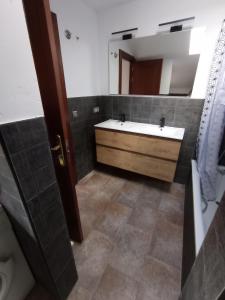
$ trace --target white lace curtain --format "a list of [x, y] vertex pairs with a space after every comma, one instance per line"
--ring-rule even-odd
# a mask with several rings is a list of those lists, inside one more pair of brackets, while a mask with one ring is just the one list
[[210, 201], [215, 201], [216, 197], [216, 188], [218, 172], [218, 165], [219, 153], [225, 125], [225, 22], [224, 20], [217, 44], [211, 70], [207, 91], [203, 112], [200, 125], [197, 149], [197, 158], [198, 170], [200, 175], [202, 192], [205, 202]]

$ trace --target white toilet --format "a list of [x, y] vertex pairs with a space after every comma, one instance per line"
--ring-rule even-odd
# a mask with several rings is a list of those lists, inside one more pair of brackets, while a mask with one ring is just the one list
[[10, 223], [0, 204], [0, 300], [23, 300], [27, 295], [34, 285], [34, 280], [29, 268], [18, 243], [15, 236]]

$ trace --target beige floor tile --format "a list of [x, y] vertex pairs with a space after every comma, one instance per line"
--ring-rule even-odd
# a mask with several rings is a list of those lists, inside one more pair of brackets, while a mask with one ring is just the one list
[[163, 213], [163, 216], [165, 216], [167, 220], [168, 220], [173, 223], [178, 225], [183, 226], [184, 208], [184, 201], [179, 198], [174, 197], [174, 196], [167, 193], [162, 193], [161, 201], [159, 207], [159, 211]]
[[182, 254], [182, 234], [183, 236], [182, 226], [178, 226], [161, 218], [160, 218], [158, 222], [154, 232], [153, 237], [151, 248], [150, 255], [170, 265], [179, 269], [181, 268]]
[[139, 297], [138, 295], [137, 300], [153, 299], [156, 300], [178, 300], [178, 296], [180, 292], [180, 273], [178, 270], [151, 257], [144, 262], [144, 264], [140, 270], [140, 276], [138, 277], [144, 288], [140, 291]]
[[106, 193], [107, 191], [108, 196], [112, 199], [118, 195], [126, 182], [126, 179], [125, 179], [118, 177], [113, 176], [108, 182], [107, 180], [107, 184], [104, 185], [103, 189]]
[[182, 199], [180, 200], [184, 200], [185, 196], [185, 185], [179, 183], [175, 183], [174, 181], [174, 183], [170, 185], [170, 188], [168, 192], [172, 195], [176, 197]]
[[125, 275], [112, 268], [112, 267], [108, 266], [95, 293], [93, 297], [93, 300], [136, 300], [136, 297], [138, 289], [138, 283]]
[[138, 271], [142, 265], [144, 260], [144, 256], [149, 252], [152, 235], [151, 233], [147, 233], [137, 228], [127, 224], [125, 224], [119, 231], [116, 240], [116, 245], [110, 257], [109, 264], [116, 269], [125, 274], [134, 278], [135, 278]]
[[80, 213], [81, 220], [84, 237], [85, 239], [94, 227], [97, 220], [102, 217], [109, 203], [110, 203], [110, 199], [106, 192], [101, 192], [99, 191], [89, 196], [85, 198], [84, 198], [79, 201]]
[[178, 290], [170, 289], [169, 288], [165, 290], [159, 291], [155, 289], [150, 288], [147, 286], [142, 286], [139, 290], [136, 300], [178, 300], [179, 298], [180, 293]]
[[158, 218], [158, 211], [154, 209], [147, 207], [141, 206], [133, 209], [131, 216], [129, 217], [128, 224], [132, 225], [136, 227], [146, 231], [149, 232], [154, 229], [156, 222]]
[[153, 229], [148, 232], [142, 230], [138, 228], [128, 224], [126, 224], [122, 227], [121, 227], [118, 233], [116, 241], [116, 245], [121, 251], [125, 253], [130, 252], [134, 255], [139, 256], [143, 256], [147, 254], [150, 248], [150, 244], [152, 239]]
[[67, 299], [68, 300], [91, 300], [92, 296], [92, 294], [88, 291], [85, 289], [84, 288], [75, 286], [74, 288]]
[[93, 171], [77, 185], [77, 192], [83, 230], [85, 239], [82, 245], [75, 244], [73, 249], [79, 276], [78, 282], [69, 299], [84, 300], [106, 300], [110, 299], [121, 300], [178, 300], [180, 286], [182, 242], [183, 214], [184, 186], [177, 184], [170, 184], [137, 175], [123, 173], [115, 175], [97, 171]]
[[89, 197], [90, 193], [89, 192], [85, 187], [86, 186], [78, 185], [77, 184], [76, 189], [77, 197], [79, 205], [82, 204], [82, 201]]
[[125, 205], [131, 208], [135, 207], [136, 205], [137, 200], [138, 200], [136, 196], [137, 195], [128, 194], [123, 191], [122, 191], [116, 196], [115, 201]]
[[[92, 231], [92, 232], [84, 242], [78, 250], [78, 254], [75, 254], [75, 259], [77, 267], [79, 279], [79, 286], [80, 286], [86, 289], [90, 292], [94, 291], [108, 263], [109, 257], [112, 251], [114, 246], [110, 240], [105, 235], [101, 233], [96, 231]], [[76, 248], [75, 246], [74, 252], [76, 252]]]
[[97, 215], [102, 214], [103, 214], [106, 208], [106, 207], [111, 200], [111, 199], [107, 193], [103, 191], [99, 191], [89, 195], [85, 198], [80, 201], [79, 202], [79, 206], [81, 210], [91, 211], [92, 213]]
[[99, 216], [95, 212], [94, 214], [91, 210], [87, 210], [83, 209], [81, 210], [80, 211], [80, 215], [82, 228], [84, 239], [85, 240], [92, 231], [97, 220]]
[[78, 184], [78, 190], [81, 189], [82, 189], [89, 193], [93, 193], [98, 192], [103, 190], [104, 186], [110, 179], [111, 178], [107, 176], [102, 173], [94, 171], [94, 173], [93, 171], [90, 177], [88, 177], [85, 181], [85, 179]]
[[101, 232], [102, 232], [108, 236], [113, 239], [115, 239], [118, 231], [122, 225], [126, 223], [131, 213], [131, 208], [128, 207], [122, 204], [116, 202], [112, 202], [108, 204], [108, 205], [105, 212], [95, 225], [95, 228]]
[[138, 256], [134, 255], [131, 251], [127, 251], [125, 252], [120, 249], [116, 247], [115, 247], [113, 251], [110, 256], [109, 263], [110, 266], [116, 269], [122, 273], [135, 279], [140, 268], [142, 268], [144, 261], [144, 257], [140, 255], [141, 256]]
[[140, 196], [142, 189], [142, 185], [139, 183], [135, 183], [131, 181], [127, 181], [129, 182], [126, 182], [120, 191], [115, 199], [115, 201], [119, 202], [132, 208], [135, 207], [137, 202], [140, 197]]
[[138, 197], [143, 187], [143, 185], [142, 181], [127, 180], [127, 181], [124, 186], [124, 191], [129, 194], [133, 194], [137, 196], [135, 197]]
[[148, 207], [155, 209], [158, 209], [159, 205], [160, 205], [162, 192], [161, 190], [147, 185], [143, 185], [142, 190], [137, 201], [136, 202], [136, 206], [139, 207], [141, 206]]

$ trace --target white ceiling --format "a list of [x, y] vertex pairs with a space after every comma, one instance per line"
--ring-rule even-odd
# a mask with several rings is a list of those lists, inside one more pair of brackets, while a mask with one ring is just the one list
[[171, 33], [160, 34], [128, 40], [127, 42], [133, 50], [134, 55], [137, 60], [143, 60], [152, 58], [176, 58], [181, 56], [185, 56], [189, 55], [190, 41], [190, 35], [191, 33], [188, 29], [187, 31], [183, 31]]
[[85, 0], [86, 3], [90, 6], [96, 10], [100, 10], [107, 9], [114, 6], [125, 3], [130, 2], [135, 0]]

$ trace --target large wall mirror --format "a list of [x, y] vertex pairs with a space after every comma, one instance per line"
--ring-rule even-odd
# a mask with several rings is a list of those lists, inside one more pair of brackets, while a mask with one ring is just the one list
[[191, 96], [200, 55], [199, 51], [191, 51], [192, 33], [190, 29], [185, 31], [161, 33], [151, 36], [140, 38], [136, 38], [128, 40], [111, 40], [109, 43], [109, 94], [136, 95], [156, 95], [179, 96]]

